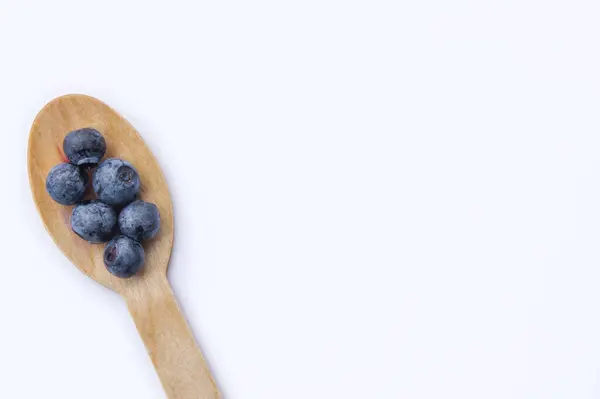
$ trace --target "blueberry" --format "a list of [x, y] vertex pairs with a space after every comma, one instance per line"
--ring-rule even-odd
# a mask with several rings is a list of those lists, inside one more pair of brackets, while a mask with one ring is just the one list
[[105, 242], [115, 235], [117, 223], [117, 215], [113, 208], [102, 202], [97, 200], [80, 204], [74, 207], [71, 217], [71, 226], [73, 231], [82, 238], [91, 243], [98, 243]]
[[70, 132], [65, 138], [63, 142], [63, 149], [65, 154], [71, 163], [80, 166], [90, 166], [98, 164], [105, 153], [106, 149], [106, 143], [104, 137], [96, 130], [92, 128], [84, 128]]
[[133, 166], [128, 162], [118, 159], [113, 158], [106, 160], [99, 165], [93, 176], [93, 186], [98, 198], [102, 201], [110, 205], [117, 206], [123, 206], [134, 200], [139, 191], [140, 185], [139, 175]]
[[151, 239], [157, 234], [160, 227], [160, 217], [158, 207], [154, 204], [138, 200], [126, 206], [120, 213], [118, 219], [119, 226], [122, 234], [139, 241]]
[[104, 262], [109, 272], [117, 277], [128, 278], [137, 273], [143, 265], [145, 256], [143, 247], [140, 243], [126, 236], [121, 235], [112, 239], [106, 246], [104, 253]]
[[88, 181], [88, 175], [78, 167], [68, 163], [63, 163], [52, 168], [47, 177], [46, 182], [46, 189], [50, 196], [57, 202], [63, 205], [73, 205], [79, 202], [83, 199]]

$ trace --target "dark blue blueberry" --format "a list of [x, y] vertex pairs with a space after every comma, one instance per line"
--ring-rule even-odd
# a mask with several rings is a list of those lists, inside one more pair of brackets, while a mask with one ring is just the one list
[[126, 236], [121, 235], [112, 239], [106, 246], [104, 253], [104, 262], [109, 272], [114, 275], [121, 278], [129, 278], [138, 272], [143, 265], [145, 256], [143, 247], [140, 243]]
[[99, 165], [94, 174], [93, 179], [93, 187], [98, 198], [102, 201], [110, 205], [117, 206], [123, 206], [134, 200], [139, 191], [140, 185], [139, 175], [133, 166], [128, 162], [118, 159], [113, 158], [106, 160]]
[[46, 189], [50, 196], [57, 202], [63, 205], [73, 205], [79, 202], [83, 199], [88, 181], [88, 175], [78, 167], [68, 163], [63, 163], [52, 168], [47, 177], [46, 182]]
[[63, 149], [65, 154], [71, 163], [80, 166], [92, 166], [98, 164], [105, 153], [106, 149], [106, 142], [102, 135], [96, 130], [92, 128], [84, 128], [70, 132], [65, 138], [63, 144]]
[[97, 200], [77, 205], [73, 210], [71, 217], [71, 226], [73, 231], [83, 239], [92, 243], [98, 243], [105, 242], [112, 238], [116, 233], [117, 221], [117, 215], [113, 208], [102, 202]]
[[120, 212], [118, 221], [121, 233], [135, 240], [139, 241], [151, 239], [158, 233], [160, 226], [160, 215], [157, 206], [154, 204], [138, 200], [129, 204]]

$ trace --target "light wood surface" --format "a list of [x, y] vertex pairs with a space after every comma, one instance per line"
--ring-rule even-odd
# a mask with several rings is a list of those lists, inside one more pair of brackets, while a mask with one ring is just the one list
[[[215, 399], [221, 396], [187, 323], [178, 306], [166, 276], [174, 235], [172, 205], [166, 181], [156, 160], [137, 131], [120, 115], [101, 101], [85, 95], [67, 95], [54, 99], [39, 112], [31, 128], [28, 151], [28, 167], [30, 184], [36, 205], [46, 228], [61, 251], [82, 271], [93, 279], [120, 294], [125, 300], [169, 399]], [[138, 171], [141, 179], [141, 199], [157, 204], [160, 212], [161, 228], [155, 239], [145, 243], [146, 260], [142, 272], [130, 279], [120, 279], [111, 275], [106, 269], [103, 262], [103, 244], [88, 244], [71, 231], [69, 221], [72, 207], [60, 205], [52, 200], [45, 190], [45, 179], [50, 169], [64, 159], [62, 152], [62, 142], [67, 132], [84, 127], [93, 127], [103, 134], [107, 143], [107, 152], [105, 158], [112, 157], [122, 158], [132, 163]]]

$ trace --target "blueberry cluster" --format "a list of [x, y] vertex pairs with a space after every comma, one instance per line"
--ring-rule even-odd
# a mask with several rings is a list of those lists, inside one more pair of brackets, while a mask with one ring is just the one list
[[[69, 133], [64, 139], [63, 150], [69, 162], [60, 164], [51, 169], [46, 180], [46, 189], [52, 199], [63, 205], [74, 205], [71, 216], [71, 228], [78, 236], [91, 243], [100, 243], [107, 242], [104, 253], [104, 262], [109, 272], [118, 277], [125, 278], [131, 277], [140, 270], [144, 262], [144, 250], [140, 242], [151, 239], [157, 234], [160, 227], [160, 216], [157, 206], [137, 199], [140, 188], [139, 176], [133, 165], [121, 159], [111, 158], [100, 162], [106, 151], [106, 143], [104, 138], [96, 129], [84, 128]], [[88, 171], [95, 167], [91, 181], [97, 199], [85, 201], [84, 197], [89, 184]]]

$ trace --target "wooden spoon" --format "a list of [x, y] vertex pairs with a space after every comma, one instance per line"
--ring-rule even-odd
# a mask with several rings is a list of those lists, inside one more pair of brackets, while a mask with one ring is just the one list
[[[50, 102], [37, 114], [30, 133], [28, 155], [28, 169], [31, 188], [36, 205], [47, 230], [63, 253], [82, 271], [94, 280], [115, 291], [124, 298], [169, 399], [215, 399], [221, 396], [189, 327], [178, 306], [166, 276], [174, 235], [172, 205], [166, 181], [156, 160], [136, 130], [120, 115], [101, 101], [85, 95], [65, 95]], [[157, 236], [145, 244], [146, 260], [142, 273], [129, 279], [120, 279], [108, 273], [103, 262], [103, 245], [88, 244], [71, 231], [69, 220], [72, 207], [65, 207], [53, 201], [45, 190], [45, 179], [50, 169], [57, 164], [63, 162], [62, 143], [67, 132], [84, 127], [93, 127], [103, 134], [107, 143], [106, 157], [117, 157], [131, 162], [139, 173], [141, 181], [141, 199], [157, 204], [161, 218], [161, 228]]]

